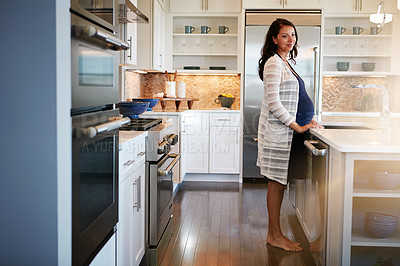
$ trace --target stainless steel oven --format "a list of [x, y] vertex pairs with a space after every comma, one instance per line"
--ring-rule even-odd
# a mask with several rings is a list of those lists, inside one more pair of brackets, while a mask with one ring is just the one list
[[78, 14], [110, 31], [117, 33], [118, 31], [118, 0], [71, 0], [71, 11]]
[[[148, 161], [149, 181], [149, 245], [150, 249], [159, 249], [157, 253], [154, 257], [159, 263], [172, 233], [171, 228], [172, 230], [172, 221], [173, 187], [173, 179], [174, 171], [179, 170], [175, 167], [180, 159], [180, 154], [168, 153], [160, 161], [152, 163]], [[163, 238], [167, 241], [162, 241]]]
[[179, 149], [179, 143], [177, 127], [174, 123], [159, 119], [147, 119], [140, 118], [136, 119], [132, 119], [131, 123], [120, 130], [145, 130], [149, 133], [146, 142], [146, 180], [145, 184], [146, 190], [146, 201], [145, 205], [146, 215], [146, 254], [143, 260], [145, 265], [158, 265], [165, 253], [167, 245], [170, 240], [172, 235], [173, 213], [173, 177], [175, 172], [179, 170], [179, 162], [180, 158]]
[[90, 22], [75, 14], [71, 13], [71, 55], [72, 109], [91, 109], [108, 104], [112, 104], [119, 101], [119, 73], [120, 51], [130, 48], [128, 44], [122, 40], [118, 39], [118, 35], [108, 31], [97, 25]]
[[72, 154], [73, 161], [72, 192], [72, 255], [73, 265], [87, 265], [112, 235], [118, 218], [118, 147], [119, 127], [130, 120], [128, 119], [118, 119], [118, 109], [109, 110], [78, 115], [72, 117], [72, 137], [73, 141]]

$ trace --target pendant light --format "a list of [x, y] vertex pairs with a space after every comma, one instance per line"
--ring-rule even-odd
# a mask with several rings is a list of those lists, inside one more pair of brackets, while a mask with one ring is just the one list
[[[373, 23], [378, 24], [378, 27], [382, 28], [385, 23], [388, 23], [392, 21], [394, 15], [385, 13], [384, 10], [383, 6], [384, 6], [383, 0], [380, 0], [380, 1], [377, 12], [376, 14], [371, 14], [370, 17], [370, 21]], [[398, 1], [398, 8], [399, 6], [400, 0], [396, 0]]]

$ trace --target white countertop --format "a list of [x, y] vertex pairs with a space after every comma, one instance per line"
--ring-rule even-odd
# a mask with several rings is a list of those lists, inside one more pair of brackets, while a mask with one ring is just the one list
[[[400, 129], [393, 127], [379, 127], [372, 125], [370, 126], [376, 129], [310, 129], [310, 132], [318, 138], [325, 142], [332, 147], [341, 152], [379, 153], [400, 153]], [[335, 123], [339, 125], [348, 124], [360, 125], [363, 123]], [[364, 124], [362, 125], [369, 126], [368, 124]]]
[[181, 110], [171, 111], [160, 111], [162, 112], [148, 111], [144, 112], [142, 115], [148, 116], [155, 115], [174, 115], [178, 116], [185, 112], [189, 112], [187, 113], [193, 112], [202, 113], [206, 112], [210, 113], [240, 113], [240, 110], [234, 110], [218, 108], [219, 109], [209, 110], [197, 110], [193, 109], [189, 110], [185, 110], [179, 111]]
[[147, 136], [148, 134], [148, 132], [144, 131], [119, 131], [119, 143], [120, 145], [125, 143], [137, 137], [142, 136]]

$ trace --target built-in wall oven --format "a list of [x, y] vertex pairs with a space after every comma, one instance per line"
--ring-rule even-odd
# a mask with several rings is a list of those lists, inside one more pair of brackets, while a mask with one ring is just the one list
[[120, 119], [113, 121], [118, 115], [118, 110], [112, 109], [72, 116], [72, 164], [73, 166], [72, 177], [72, 257], [73, 265], [87, 265], [94, 257], [111, 236], [114, 232], [114, 227], [118, 220], [118, 139], [119, 135], [118, 128], [129, 120]]
[[71, 52], [72, 96], [72, 109], [81, 109], [86, 108], [90, 111], [104, 105], [118, 102], [119, 98], [119, 73], [120, 51], [130, 47], [127, 43], [117, 38], [117, 35], [73, 13], [71, 13]]
[[118, 32], [118, 0], [71, 0], [71, 11], [76, 13], [88, 20], [105, 28], [116, 33]]
[[118, 149], [119, 127], [131, 120], [121, 119], [115, 105], [119, 100], [119, 78], [118, 67], [120, 60], [120, 51], [129, 48], [128, 44], [120, 40], [117, 32], [118, 24], [117, 0], [71, 0], [71, 62], [72, 100], [71, 104], [72, 138], [72, 265], [88, 265], [113, 234], [118, 220]]

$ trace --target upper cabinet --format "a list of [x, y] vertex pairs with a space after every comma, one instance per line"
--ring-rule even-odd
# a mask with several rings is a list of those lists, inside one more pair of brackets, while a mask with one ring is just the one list
[[[305, 8], [313, 9], [317, 9], [322, 7], [321, 0], [243, 0], [243, 8], [248, 9], [307, 9]], [[337, 1], [333, 1], [334, 4]], [[347, 0], [342, 0], [345, 1], [349, 1]]]
[[153, 43], [152, 64], [154, 69], [160, 70], [164, 71], [165, 53], [165, 49], [164, 45], [165, 41], [165, 13], [160, 4], [158, 0], [154, 0], [153, 19]]
[[[379, 1], [363, 0], [337, 0], [335, 1], [324, 1], [325, 13], [376, 13], [379, 5]], [[396, 4], [396, 0], [384, 0], [384, 8], [385, 12], [392, 13], [396, 13], [397, 11]]]
[[191, 1], [185, 0], [170, 0], [170, 12], [241, 12], [241, 0], [189, 0]]

